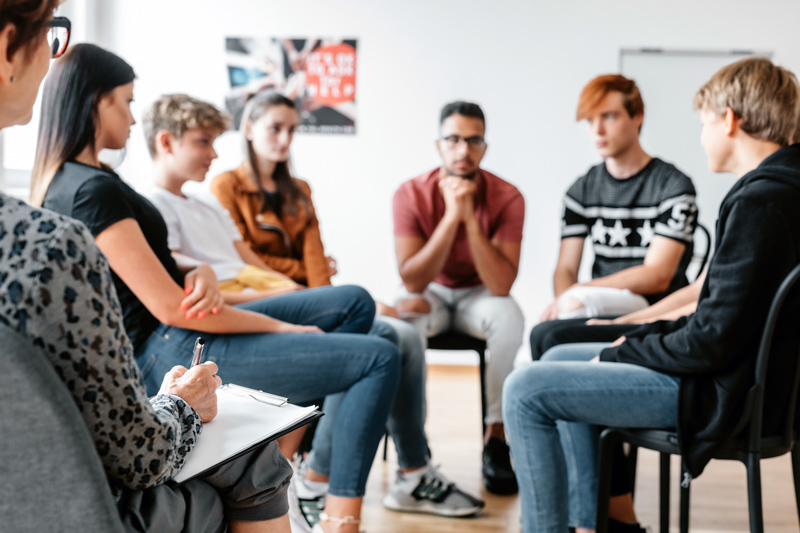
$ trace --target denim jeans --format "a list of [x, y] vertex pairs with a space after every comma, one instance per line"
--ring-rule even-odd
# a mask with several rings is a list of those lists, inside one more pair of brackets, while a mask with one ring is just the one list
[[568, 526], [595, 529], [597, 486], [597, 426], [664, 428], [672, 428], [676, 426], [679, 379], [640, 366], [621, 363], [587, 363], [608, 344], [589, 343], [563, 345], [552, 349], [539, 361], [514, 371], [506, 381], [503, 393], [504, 419], [520, 489], [523, 532], [566, 532]]
[[[402, 362], [400, 382], [387, 423], [387, 428], [393, 439], [398, 456], [398, 465], [400, 469], [410, 469], [424, 466], [430, 461], [430, 453], [424, 426], [426, 405], [425, 393], [426, 368], [423, 348], [416, 329], [407, 322], [389, 317], [377, 316], [370, 333], [386, 339], [398, 346]], [[332, 435], [335, 422], [342, 400], [342, 393], [326, 397], [324, 405], [326, 416], [321, 419], [314, 437], [312, 449], [308, 459], [308, 465], [313, 471], [325, 475], [330, 474], [332, 455]]]
[[330, 494], [343, 497], [363, 497], [368, 473], [383, 432], [400, 374], [400, 357], [394, 345], [383, 339], [362, 334], [369, 331], [374, 317], [374, 303], [366, 291], [357, 287], [345, 286], [312, 289], [242, 304], [238, 307], [296, 324], [317, 325], [329, 334], [256, 334], [222, 335], [205, 333], [161, 325], [135, 355], [150, 394], [156, 394], [165, 373], [176, 365], [189, 366], [191, 350], [197, 335], [205, 339], [204, 359], [216, 362], [223, 382], [229, 382], [289, 397], [292, 402], [302, 404], [324, 396], [344, 392], [340, 409], [345, 416], [336, 417], [332, 439], [336, 457], [332, 464]]

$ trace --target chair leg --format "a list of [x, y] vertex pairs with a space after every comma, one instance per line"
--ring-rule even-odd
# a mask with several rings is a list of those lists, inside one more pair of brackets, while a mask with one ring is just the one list
[[632, 444], [629, 444], [629, 449], [627, 455], [628, 469], [629, 477], [629, 481], [631, 488], [631, 498], [633, 501], [635, 494], [635, 487], [637, 467], [638, 451], [638, 447]]
[[486, 419], [487, 403], [485, 390], [486, 386], [485, 381], [486, 369], [485, 350], [478, 352], [479, 358], [480, 382], [481, 408], [481, 426], [482, 428], [481, 439], [483, 439], [486, 432], [486, 425], [485, 421]]
[[747, 458], [748, 498], [749, 507], [750, 527], [751, 533], [763, 533], [763, 518], [760, 469], [760, 454], [756, 453], [749, 453]]
[[386, 431], [384, 436], [383, 443], [383, 461], [385, 462], [387, 461], [388, 453], [388, 442], [389, 436], [388, 431]]
[[613, 457], [613, 451], [618, 439], [617, 433], [612, 429], [606, 429], [601, 433], [599, 441], [598, 458], [597, 512], [596, 517], [596, 533], [607, 533], [610, 494]]
[[800, 447], [796, 442], [791, 452], [792, 464], [794, 483], [796, 504], [798, 515], [798, 519], [800, 519]]
[[690, 504], [690, 499], [691, 479], [685, 471], [683, 461], [681, 461], [680, 499], [679, 502], [680, 513], [679, 518], [679, 528], [680, 533], [689, 533]]
[[660, 479], [659, 500], [660, 512], [659, 510], [660, 526], [660, 533], [669, 533], [670, 495], [670, 454], [666, 453], [660, 453]]

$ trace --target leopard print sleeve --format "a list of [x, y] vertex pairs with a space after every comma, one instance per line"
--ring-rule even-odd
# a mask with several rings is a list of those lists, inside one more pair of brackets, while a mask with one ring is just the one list
[[85, 227], [78, 222], [0, 195], [0, 320], [26, 335], [47, 353], [57, 373], [67, 386], [91, 433], [107, 475], [113, 482], [132, 489], [143, 489], [163, 483], [179, 471], [197, 439], [203, 425], [194, 409], [178, 396], [162, 395], [150, 400], [133, 357], [133, 349], [123, 326], [121, 310], [106, 259]]

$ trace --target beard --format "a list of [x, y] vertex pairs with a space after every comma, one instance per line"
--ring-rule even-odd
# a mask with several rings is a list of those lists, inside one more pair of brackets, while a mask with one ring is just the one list
[[447, 175], [457, 177], [468, 180], [473, 181], [477, 178], [479, 168], [467, 173], [459, 172], [455, 171], [449, 167], [445, 166], [445, 170]]

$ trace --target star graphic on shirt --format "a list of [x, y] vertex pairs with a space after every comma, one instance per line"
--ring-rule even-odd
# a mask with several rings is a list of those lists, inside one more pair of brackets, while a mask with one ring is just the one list
[[623, 246], [627, 246], [627, 236], [633, 231], [628, 228], [623, 228], [621, 220], [618, 219], [615, 224], [613, 228], [606, 229], [610, 238], [609, 246], [614, 246], [615, 244], [619, 244]]
[[601, 219], [597, 219], [596, 223], [592, 227], [592, 240], [597, 243], [605, 244], [607, 229], [604, 225]]
[[650, 220], [646, 220], [644, 226], [641, 228], [637, 228], [637, 232], [638, 232], [641, 238], [641, 246], [648, 246], [652, 241], [655, 235], [653, 228], [650, 222]]

